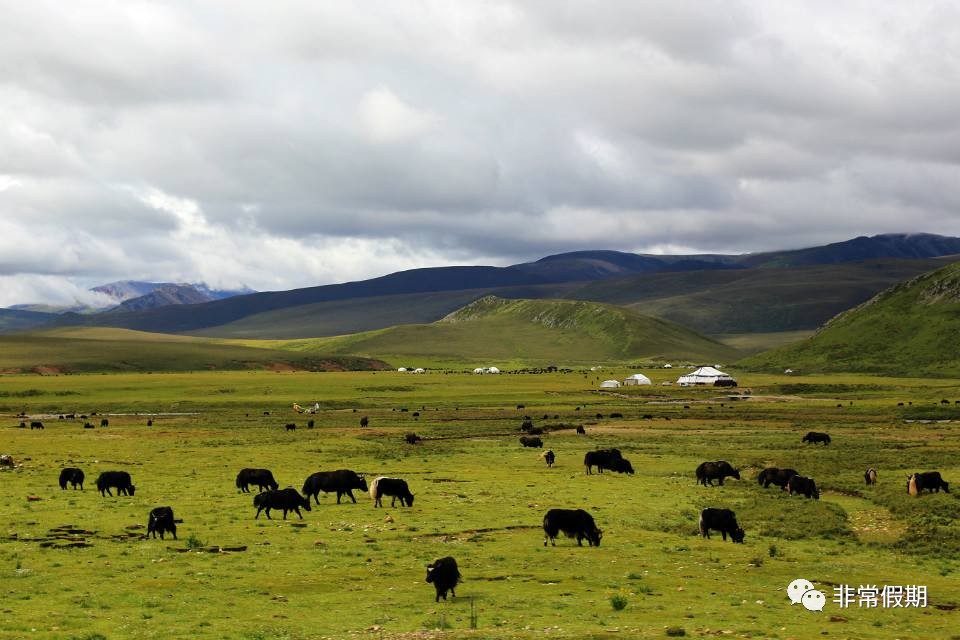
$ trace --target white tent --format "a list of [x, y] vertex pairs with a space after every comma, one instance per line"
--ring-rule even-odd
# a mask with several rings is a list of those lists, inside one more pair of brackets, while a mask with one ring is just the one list
[[646, 376], [640, 373], [636, 373], [626, 378], [623, 382], [623, 386], [647, 385], [651, 385], [652, 383], [650, 379]]
[[396, 370], [399, 372], [407, 372], [407, 368], [403, 367], [401, 367]]
[[677, 383], [682, 386], [704, 385], [711, 386], [737, 386], [736, 381], [729, 375], [713, 367], [705, 366], [697, 369], [688, 374], [679, 377]]
[[417, 368], [413, 370], [413, 373], [417, 374], [421, 374], [425, 373], [425, 369], [421, 368]]
[[487, 368], [486, 372], [490, 374], [499, 374], [500, 370], [496, 367], [492, 366]]
[[482, 374], [486, 373], [486, 370], [482, 367], [478, 367], [473, 370], [474, 375], [475, 374]]
[[668, 363], [667, 363], [663, 365], [663, 368], [667, 369], [672, 368], [672, 364]]
[[600, 388], [617, 388], [621, 387], [621, 383], [617, 380], [611, 380], [605, 380], [600, 384]]

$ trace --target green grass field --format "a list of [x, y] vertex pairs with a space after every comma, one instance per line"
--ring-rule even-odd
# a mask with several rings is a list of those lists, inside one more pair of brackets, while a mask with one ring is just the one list
[[[0, 474], [5, 523], [0, 540], [3, 601], [0, 638], [388, 638], [441, 637], [458, 638], [663, 638], [671, 634], [776, 638], [957, 638], [960, 547], [955, 493], [912, 498], [903, 492], [906, 472], [939, 468], [948, 480], [960, 481], [960, 433], [955, 423], [903, 423], [924, 416], [960, 418], [960, 409], [933, 404], [942, 398], [960, 398], [960, 382], [858, 376], [741, 376], [757, 398], [732, 402], [714, 389], [644, 388], [609, 394], [595, 391], [597, 379], [627, 374], [621, 369], [569, 374], [480, 376], [434, 372], [419, 377], [391, 372], [305, 373], [231, 372], [0, 377], [1, 447], [23, 466]], [[297, 486], [313, 471], [345, 468], [406, 478], [416, 496], [415, 508], [374, 509], [368, 496], [338, 506], [329, 495], [301, 520], [255, 520], [251, 497], [234, 488], [235, 473], [246, 465], [271, 468], [282, 485]], [[810, 579], [831, 597], [835, 584], [927, 585], [930, 605], [927, 609], [840, 609], [830, 601], [820, 614], [787, 604], [784, 587], [798, 576]], [[564, 538], [553, 548], [542, 547], [541, 516], [551, 507], [586, 507], [605, 531], [601, 548], [581, 548]], [[814, 502], [759, 487], [753, 478], [764, 465], [792, 466], [817, 479], [824, 497]], [[697, 512], [707, 505], [732, 507], [748, 533], [745, 545], [696, 536]], [[564, 428], [544, 436], [558, 463], [548, 470], [535, 450], [520, 448], [516, 431], [524, 414], [540, 425], [586, 425], [586, 438]], [[436, 603], [423, 566], [444, 555], [456, 556], [465, 579], [453, 601]], [[584, 475], [581, 458], [587, 449], [617, 445], [632, 461], [637, 475]], [[170, 504], [182, 522], [179, 542], [139, 539], [150, 508]], [[46, 430], [17, 429], [19, 411], [33, 415], [76, 411], [109, 413], [110, 427], [85, 430], [78, 421], [44, 418]], [[743, 480], [712, 488], [696, 486], [692, 472], [700, 461], [725, 458], [743, 470]], [[93, 485], [99, 471], [128, 469], [138, 489], [134, 497], [100, 498]], [[96, 533], [78, 536], [92, 546], [70, 549], [40, 547], [49, 530], [67, 524]], [[88, 475], [85, 491], [60, 491], [56, 477], [63, 466], [79, 466]], [[834, 441], [829, 449], [801, 446], [799, 437], [810, 429], [830, 431]], [[289, 408], [292, 402], [322, 404], [313, 430]], [[861, 474], [868, 465], [880, 469], [880, 485], [864, 488]], [[177, 551], [191, 545], [248, 548], [242, 552]], [[678, 374], [656, 369], [648, 372], [657, 384]], [[401, 441], [412, 430], [426, 439], [414, 447]], [[180, 413], [157, 416], [151, 428], [139, 413]], [[471, 602], [476, 609], [478, 630], [470, 630]], [[622, 611], [611, 606], [616, 595], [626, 600]], [[371, 427], [357, 427], [365, 414]]]

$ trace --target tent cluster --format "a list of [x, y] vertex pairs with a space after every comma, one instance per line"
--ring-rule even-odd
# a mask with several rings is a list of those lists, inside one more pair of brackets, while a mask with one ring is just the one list
[[500, 370], [494, 366], [489, 367], [478, 367], [473, 370], [473, 374], [499, 374]]
[[718, 386], [722, 387], [727, 386], [733, 387], [737, 386], [737, 382], [729, 375], [713, 367], [707, 366], [699, 368], [692, 372], [679, 377], [677, 383], [681, 386]]
[[640, 373], [635, 373], [622, 381], [622, 383], [618, 380], [612, 379], [603, 381], [600, 385], [600, 388], [618, 388], [622, 386], [652, 385], [651, 380], [646, 376]]
[[404, 372], [408, 373], [421, 374], [425, 373], [425, 368], [411, 368], [401, 367], [396, 370], [399, 372]]

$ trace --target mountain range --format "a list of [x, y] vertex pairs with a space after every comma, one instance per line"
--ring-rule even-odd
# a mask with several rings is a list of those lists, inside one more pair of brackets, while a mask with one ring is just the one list
[[[892, 234], [854, 239], [806, 249], [736, 255], [651, 255], [602, 250], [570, 252], [506, 267], [476, 266], [437, 267], [403, 271], [367, 280], [284, 291], [254, 293], [213, 291], [195, 286], [166, 283], [112, 283], [100, 289], [109, 295], [130, 296], [103, 312], [24, 315], [27, 309], [0, 310], [0, 330], [22, 330], [42, 325], [110, 326], [156, 332], [247, 338], [298, 338], [347, 334], [405, 324], [434, 322], [463, 306], [490, 294], [503, 298], [576, 299], [620, 305], [640, 313], [664, 318], [707, 334], [776, 332], [814, 329], [835, 314], [861, 303], [893, 284], [943, 266], [946, 256], [960, 253], [960, 238], [923, 234]], [[141, 284], [154, 286], [144, 293]]]

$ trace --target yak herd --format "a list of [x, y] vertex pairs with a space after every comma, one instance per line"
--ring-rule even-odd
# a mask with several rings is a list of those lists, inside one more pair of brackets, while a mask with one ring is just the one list
[[[369, 483], [363, 475], [351, 470], [319, 471], [308, 476], [299, 492], [294, 487], [281, 488], [270, 470], [261, 468], [244, 468], [236, 475], [235, 486], [240, 493], [249, 493], [252, 486], [258, 488], [253, 500], [257, 520], [262, 512], [271, 520], [271, 510], [281, 511], [284, 520], [291, 511], [303, 520], [302, 510], [311, 511], [311, 498], [319, 506], [319, 493], [335, 493], [338, 505], [345, 496], [355, 503], [354, 490], [369, 493], [375, 507], [383, 507], [383, 497], [391, 497], [391, 508], [399, 500], [401, 506], [411, 508], [415, 497], [404, 479], [378, 476]], [[544, 546], [555, 545], [559, 533], [575, 540], [580, 547], [585, 539], [591, 547], [600, 545], [602, 534], [591, 514], [582, 509], [550, 509], [543, 518]], [[810, 499], [819, 499], [820, 494], [815, 481], [790, 468], [767, 467], [758, 473], [757, 481], [764, 489], [773, 484], [792, 495], [798, 494]], [[698, 524], [700, 535], [709, 539], [711, 530], [720, 532], [724, 541], [729, 535], [733, 543], [744, 543], [745, 533], [732, 509], [706, 508], [701, 511]], [[456, 597], [455, 588], [462, 578], [456, 560], [445, 556], [427, 565], [426, 583], [434, 584], [437, 602], [449, 593]], [[633, 465], [615, 448], [586, 451], [583, 462], [587, 476], [606, 471], [634, 475]], [[741, 479], [740, 470], [723, 460], [702, 462], [695, 470], [696, 482], [706, 487], [723, 486], [725, 478]], [[127, 471], [104, 471], [97, 477], [96, 486], [101, 495], [134, 495], [136, 487]], [[149, 514], [146, 537], [163, 538], [168, 532], [177, 540], [176, 520], [171, 506], [153, 508]], [[949, 492], [949, 485], [937, 471], [911, 474], [907, 479], [907, 493], [918, 496], [923, 492]], [[82, 490], [85, 476], [81, 469], [70, 467], [60, 470], [59, 487]], [[830, 445], [831, 439], [827, 433], [809, 432], [802, 439], [802, 443]], [[519, 439], [524, 447], [543, 448], [542, 438], [526, 435]], [[871, 467], [864, 474], [865, 484], [874, 486], [878, 479], [877, 470]], [[551, 449], [540, 454], [549, 467], [554, 464], [555, 454]], [[520, 430], [537, 433], [526, 421]], [[584, 433], [582, 426], [576, 432]]]

